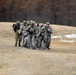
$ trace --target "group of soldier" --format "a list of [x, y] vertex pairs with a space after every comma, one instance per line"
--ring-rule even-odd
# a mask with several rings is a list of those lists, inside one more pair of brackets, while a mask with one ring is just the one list
[[53, 32], [49, 22], [48, 22], [44, 24], [42, 23], [43, 24], [37, 23], [34, 21], [23, 21], [22, 23], [19, 21], [18, 21], [14, 24], [13, 24], [12, 28], [13, 26], [13, 30], [15, 33], [15, 37], [16, 41], [15, 42], [15, 47], [19, 46], [20, 48], [22, 46], [23, 47], [35, 49], [50, 49], [51, 37], [51, 35]]

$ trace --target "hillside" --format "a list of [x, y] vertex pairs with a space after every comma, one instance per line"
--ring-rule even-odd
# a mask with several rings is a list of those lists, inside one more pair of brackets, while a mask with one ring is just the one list
[[[14, 36], [14, 32], [12, 30], [12, 25], [13, 23], [6, 22], [4, 23], [5, 22], [0, 22], [0, 75], [76, 75], [76, 42], [69, 43], [67, 42], [61, 42], [58, 40], [53, 40], [52, 38], [52, 42], [50, 46], [51, 48], [51, 50], [30, 50], [25, 48], [19, 47], [14, 47], [14, 40], [15, 42]], [[63, 26], [55, 25], [51, 25], [53, 29], [54, 33], [53, 35], [57, 35], [57, 36], [61, 35], [62, 36], [66, 34], [70, 34], [72, 33], [76, 34], [76, 28], [74, 27]]]

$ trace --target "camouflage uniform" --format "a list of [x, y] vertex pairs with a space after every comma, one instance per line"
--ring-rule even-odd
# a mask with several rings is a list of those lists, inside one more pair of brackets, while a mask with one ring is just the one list
[[44, 49], [46, 49], [45, 36], [45, 31], [43, 26], [41, 29], [41, 30], [37, 35], [37, 36], [39, 39], [40, 40], [38, 46], [39, 44], [39, 48]]
[[[38, 23], [37, 25], [37, 34], [35, 35], [38, 35], [41, 31], [42, 26], [43, 28], [43, 24], [39, 25]], [[39, 48], [40, 47], [41, 39], [42, 38], [38, 37], [36, 38], [37, 44], [37, 48]]]
[[15, 39], [16, 39], [15, 43], [15, 47], [17, 47], [17, 42], [20, 48], [21, 45], [21, 43], [20, 45], [22, 36], [23, 35], [19, 34], [20, 26], [20, 22], [18, 21], [16, 22], [15, 33]]
[[22, 34], [22, 46], [26, 45], [24, 43], [25, 39], [24, 41], [26, 30], [27, 26], [26, 21], [23, 21], [23, 24], [20, 28], [20, 32], [18, 33]]
[[40, 40], [38, 36], [37, 38], [37, 35], [40, 31], [39, 23], [38, 25], [37, 23], [36, 32], [36, 44], [37, 48], [39, 48]]
[[51, 37], [52, 31], [53, 33], [51, 26], [49, 26], [50, 24], [51, 23], [47, 22], [45, 28], [46, 38], [45, 36], [46, 47], [47, 49], [51, 49], [48, 47], [50, 47]]
[[36, 30], [35, 23], [33, 22], [31, 22], [31, 25], [27, 27], [26, 32], [27, 30], [29, 40], [28, 41], [28, 47], [31, 48], [35, 49], [36, 47], [36, 39], [35, 38], [36, 34]]

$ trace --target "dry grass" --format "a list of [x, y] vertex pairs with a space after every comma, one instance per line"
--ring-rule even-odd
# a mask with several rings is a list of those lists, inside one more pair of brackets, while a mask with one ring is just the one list
[[[76, 43], [66, 43], [60, 42], [57, 40], [52, 40], [51, 46], [51, 50], [31, 50], [24, 48], [14, 47], [14, 34], [12, 30], [12, 23], [0, 23], [0, 75], [76, 75]], [[54, 35], [62, 35], [69, 34], [73, 33], [76, 34], [76, 28], [74, 27], [62, 26], [56, 25], [52, 25], [52, 27], [54, 31]]]
[[76, 27], [65, 26], [59, 25], [51, 25], [53, 29], [54, 33], [54, 35], [62, 35], [62, 36], [66, 34], [76, 34]]

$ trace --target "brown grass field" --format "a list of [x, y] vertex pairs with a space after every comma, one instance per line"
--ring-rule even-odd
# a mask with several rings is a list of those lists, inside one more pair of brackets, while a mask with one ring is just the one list
[[[76, 42], [70, 43], [65, 42], [61, 42], [57, 39], [52, 39], [51, 46], [50, 45], [51, 49], [52, 50], [32, 50], [20, 47], [14, 47], [15, 38], [14, 33], [12, 30], [12, 24], [14, 23], [4, 22], [0, 22], [0, 75], [76, 75]], [[66, 34], [76, 34], [76, 27], [61, 26], [57, 25], [51, 25], [53, 29], [54, 33], [51, 35], [60, 35], [62, 36]]]

